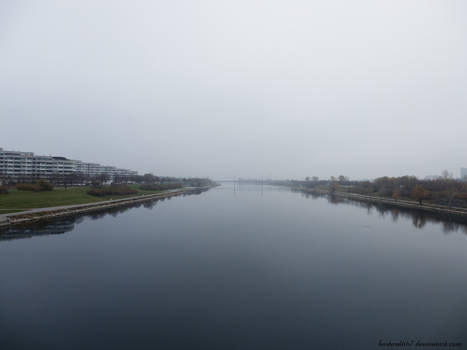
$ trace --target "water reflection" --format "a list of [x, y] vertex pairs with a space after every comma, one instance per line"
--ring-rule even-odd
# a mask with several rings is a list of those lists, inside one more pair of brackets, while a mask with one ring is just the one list
[[[467, 282], [467, 241], [462, 234], [443, 235], [440, 228], [429, 224], [429, 215], [399, 209], [347, 201], [336, 198], [305, 199], [287, 189], [275, 191], [269, 186], [251, 191], [243, 185], [234, 198], [231, 185], [219, 187], [200, 197], [172, 199], [169, 206], [157, 201], [136, 205], [140, 207], [117, 217], [94, 221], [82, 217], [58, 221], [34, 230], [30, 234], [61, 234], [75, 226], [75, 231], [60, 236], [0, 243], [0, 342], [0, 349], [20, 348], [35, 349], [337, 349], [377, 349], [379, 339], [444, 339], [466, 343], [465, 318]], [[95, 220], [107, 215], [117, 215], [128, 208], [120, 208], [91, 215]], [[412, 222], [419, 228], [426, 224], [421, 235], [415, 233]], [[446, 219], [446, 229], [450, 232], [455, 229]]]
[[4, 229], [0, 231], [0, 241], [4, 240], [8, 240], [24, 238], [30, 238], [34, 236], [51, 235], [58, 234], [62, 234], [73, 230], [75, 226], [79, 219], [75, 218], [66, 218], [68, 219], [63, 219], [52, 222], [42, 223], [29, 227], [13, 227]]
[[326, 197], [329, 203], [335, 205], [339, 205], [343, 204], [355, 206], [366, 209], [368, 215], [372, 215], [374, 211], [381, 217], [391, 216], [393, 222], [397, 222], [401, 218], [411, 220], [413, 226], [419, 229], [424, 228], [427, 223], [431, 223], [440, 224], [444, 233], [457, 232], [462, 232], [467, 234], [467, 219], [443, 213], [433, 213], [420, 210], [392, 206], [387, 204], [379, 203], [370, 203], [370, 202], [354, 200], [330, 195], [322, 195], [314, 193], [307, 193], [299, 191], [293, 191], [295, 192], [299, 192], [306, 198], [316, 199]]
[[[82, 222], [85, 218], [89, 218], [92, 220], [98, 220], [108, 216], [116, 217], [120, 214], [125, 212], [133, 208], [140, 208], [142, 207], [151, 210], [161, 201], [169, 200], [173, 197], [168, 197], [166, 198], [154, 199], [146, 202], [131, 204], [116, 208], [103, 209], [92, 213], [80, 214], [63, 218], [56, 219], [52, 221], [46, 221], [38, 223], [19, 225], [2, 229], [0, 229], [0, 241], [5, 240], [9, 240], [25, 238], [31, 238], [35, 236], [41, 236], [61, 234], [72, 231], [75, 227], [75, 224]], [[193, 195], [198, 195], [209, 190], [207, 189], [193, 189], [181, 195], [183, 197]]]

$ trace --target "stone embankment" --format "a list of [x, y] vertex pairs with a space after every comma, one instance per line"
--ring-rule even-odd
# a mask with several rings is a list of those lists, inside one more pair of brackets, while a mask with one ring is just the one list
[[0, 215], [0, 228], [9, 226], [27, 224], [42, 221], [51, 220], [56, 218], [94, 212], [117, 207], [127, 206], [139, 203], [186, 194], [195, 191], [203, 190], [207, 188], [186, 188], [179, 190], [168, 191], [163, 193], [151, 194], [113, 200], [108, 200], [99, 202], [76, 205], [72, 205], [56, 207], [40, 208], [31, 210]]
[[[385, 204], [396, 207], [406, 208], [420, 210], [433, 213], [458, 217], [467, 220], [467, 208], [452, 207], [436, 205], [425, 203], [421, 205], [417, 202], [404, 200], [397, 200], [390, 198], [370, 196], [346, 192], [341, 192], [335, 191], [332, 195], [353, 200], [374, 203], [378, 203]], [[300, 190], [307, 193], [323, 195], [329, 195], [331, 191], [319, 189], [305, 189], [301, 188]]]

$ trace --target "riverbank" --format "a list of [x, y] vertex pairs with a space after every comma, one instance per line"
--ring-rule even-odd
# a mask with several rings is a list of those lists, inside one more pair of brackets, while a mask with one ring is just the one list
[[373, 203], [379, 203], [401, 208], [414, 209], [439, 214], [451, 216], [467, 220], [467, 209], [463, 208], [451, 207], [428, 204], [423, 204], [421, 206], [418, 202], [406, 200], [397, 200], [389, 198], [363, 195], [353, 193], [336, 191], [331, 194], [329, 190], [317, 189], [309, 189], [297, 188], [301, 192], [319, 195], [332, 195], [338, 197], [350, 199], [352, 200]]
[[89, 186], [81, 186], [65, 188], [55, 188], [51, 191], [31, 192], [33, 191], [19, 191], [14, 188], [9, 188], [9, 194], [0, 194], [0, 215], [9, 213], [29, 210], [38, 208], [95, 203], [113, 199], [120, 199], [133, 197], [139, 195], [161, 193], [161, 191], [142, 190], [139, 185], [128, 185], [128, 187], [136, 192], [135, 194], [125, 195], [108, 195], [99, 197], [88, 194], [88, 191], [92, 188]]
[[80, 204], [38, 208], [34, 209], [6, 214], [0, 214], [0, 228], [16, 225], [28, 224], [41, 221], [52, 220], [56, 218], [93, 212], [140, 203], [157, 199], [161, 199], [209, 189], [211, 186], [206, 187], [186, 188], [178, 190], [170, 190], [162, 192], [141, 195], [117, 199], [103, 200], [97, 202]]

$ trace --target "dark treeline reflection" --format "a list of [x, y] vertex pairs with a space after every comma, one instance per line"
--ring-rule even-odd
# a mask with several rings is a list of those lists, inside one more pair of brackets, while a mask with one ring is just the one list
[[441, 213], [437, 214], [414, 209], [391, 206], [386, 204], [378, 203], [372, 203], [364, 201], [359, 201], [335, 196], [327, 195], [314, 194], [298, 191], [305, 197], [315, 199], [326, 197], [329, 203], [335, 205], [343, 204], [350, 205], [366, 209], [369, 216], [374, 212], [378, 213], [381, 217], [385, 217], [389, 215], [394, 222], [396, 222], [401, 218], [410, 220], [415, 228], [421, 229], [428, 223], [435, 223], [441, 225], [444, 233], [457, 232], [462, 232], [467, 234], [467, 220]]
[[[47, 235], [61, 234], [74, 230], [75, 225], [83, 221], [87, 218], [93, 220], [97, 220], [109, 215], [114, 217], [133, 208], [141, 208], [152, 209], [161, 201], [169, 200], [173, 197], [168, 197], [166, 198], [156, 199], [149, 201], [124, 206], [116, 208], [105, 209], [91, 213], [77, 215], [59, 219], [26, 225], [20, 225], [2, 229], [0, 229], [0, 241], [25, 238], [30, 238], [34, 236]], [[208, 190], [206, 189], [194, 189], [181, 195], [183, 197], [191, 195], [198, 195]]]

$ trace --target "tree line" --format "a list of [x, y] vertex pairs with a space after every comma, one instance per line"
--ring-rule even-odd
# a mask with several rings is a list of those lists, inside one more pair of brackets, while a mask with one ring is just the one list
[[69, 187], [74, 186], [85, 185], [100, 186], [111, 181], [116, 184], [172, 184], [177, 183], [184, 186], [199, 187], [206, 186], [212, 184], [212, 180], [205, 178], [181, 178], [165, 176], [157, 176], [149, 173], [142, 175], [116, 175], [112, 177], [107, 174], [100, 174], [92, 176], [78, 172], [71, 173], [53, 173], [47, 176], [29, 175], [21, 175], [9, 176], [0, 174], [0, 184], [8, 186], [13, 186], [17, 184], [33, 184], [40, 180], [45, 180], [57, 186]]
[[131, 184], [138, 184], [142, 190], [160, 190], [175, 189], [183, 187], [203, 187], [212, 185], [214, 182], [208, 178], [182, 178], [163, 176], [157, 176], [152, 174], [121, 176], [123, 175], [116, 175], [112, 178], [107, 174], [100, 174], [92, 176], [77, 172], [65, 174], [53, 174], [45, 176], [41, 176], [21, 175], [13, 177], [0, 175], [0, 194], [8, 194], [9, 187], [16, 187], [16, 189], [24, 191], [49, 191], [58, 186], [66, 188], [76, 186], [91, 186], [90, 194], [98, 196], [113, 194], [132, 194], [133, 190], [129, 189], [126, 185]]
[[419, 179], [414, 176], [391, 177], [385, 176], [370, 180], [359, 181], [351, 180], [347, 177], [342, 175], [321, 181], [318, 177], [307, 177], [304, 181], [296, 180], [276, 181], [276, 184], [285, 185], [304, 190], [321, 189], [327, 190], [331, 193], [338, 191], [365, 195], [386, 197], [394, 199], [396, 201], [401, 199], [418, 201], [420, 205], [427, 201], [432, 204], [448, 206], [463, 207], [467, 207], [467, 182], [455, 179], [447, 171], [443, 171], [442, 175], [433, 179]]

